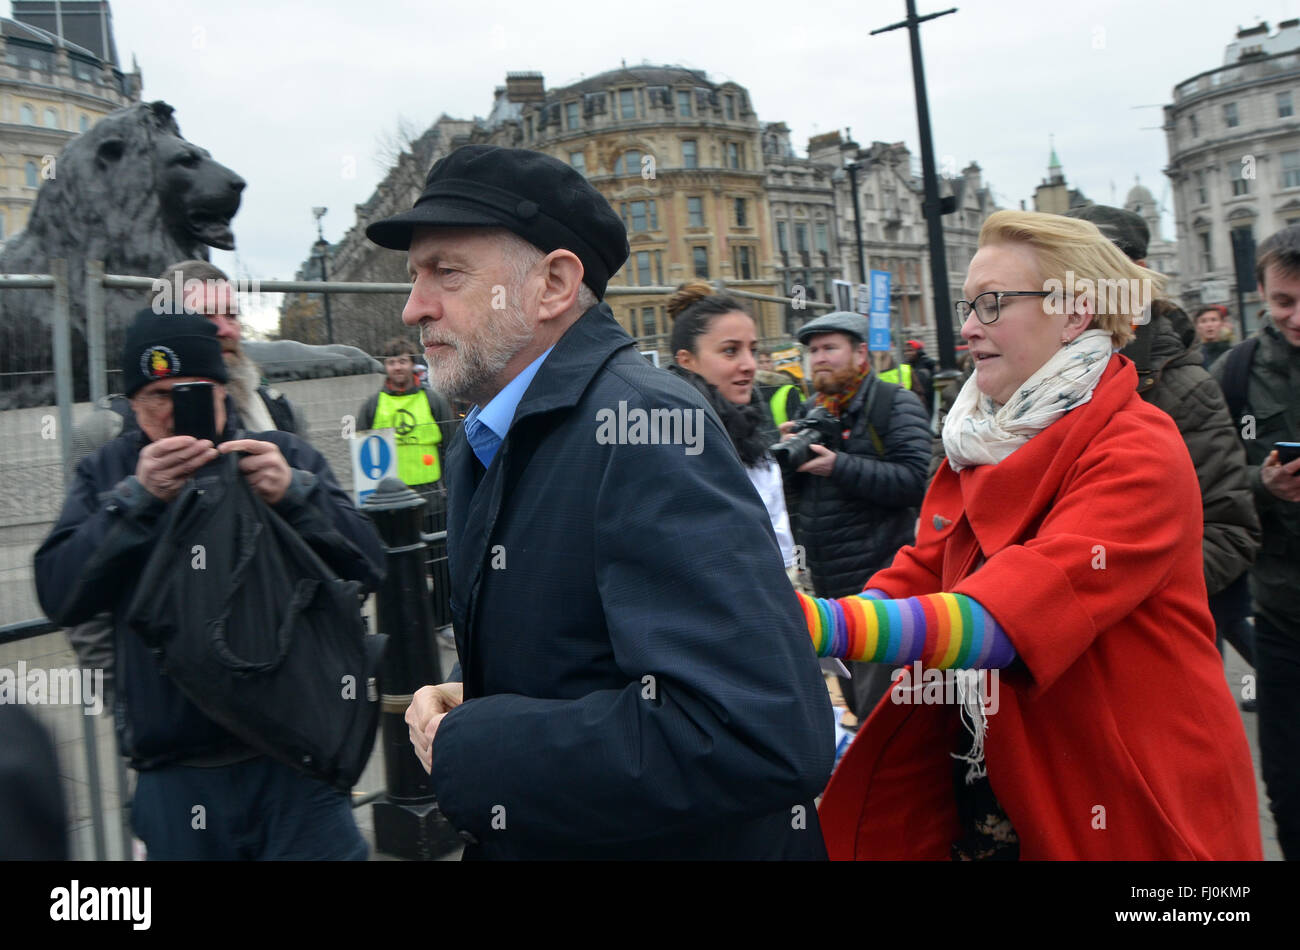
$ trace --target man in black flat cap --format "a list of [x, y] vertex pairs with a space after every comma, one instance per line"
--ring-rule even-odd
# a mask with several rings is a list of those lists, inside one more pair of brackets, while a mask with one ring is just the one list
[[[34, 556], [37, 595], [46, 615], [64, 627], [82, 623], [101, 612], [112, 613], [117, 681], [115, 710], [120, 747], [139, 774], [131, 811], [133, 831], [145, 843], [150, 860], [366, 859], [368, 848], [355, 823], [348, 795], [253, 750], [190, 703], [145, 642], [128, 627], [126, 617], [146, 564], [164, 533], [169, 507], [196, 471], [226, 452], [243, 452], [238, 467], [251, 488], [343, 576], [374, 590], [383, 578], [383, 550], [376, 531], [339, 487], [325, 458], [294, 434], [272, 430], [249, 436], [240, 430], [224, 385], [228, 377], [216, 326], [202, 315], [157, 315], [146, 308], [127, 329], [121, 364], [124, 389], [137, 423], [78, 462], [59, 520]], [[187, 381], [212, 383], [216, 441], [174, 434], [172, 389]]]
[[419, 330], [435, 388], [474, 405], [446, 455], [453, 622], [460, 662], [451, 682], [418, 690], [407, 712], [411, 738], [444, 813], [467, 840], [467, 858], [817, 858], [825, 855], [812, 798], [824, 787], [832, 762], [833, 718], [803, 617], [791, 591], [769, 520], [720, 423], [693, 388], [645, 362], [600, 297], [629, 254], [624, 226], [602, 196], [574, 169], [539, 152], [467, 145], [435, 163], [414, 209], [371, 225], [366, 234], [381, 246], [407, 251], [413, 288], [401, 319]]

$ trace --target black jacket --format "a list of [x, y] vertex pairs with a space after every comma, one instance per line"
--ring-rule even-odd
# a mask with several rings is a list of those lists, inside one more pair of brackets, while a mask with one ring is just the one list
[[[447, 452], [448, 532], [454, 626], [466, 700], [443, 719], [434, 742], [431, 779], [442, 813], [473, 839], [467, 858], [817, 858], [826, 855], [812, 800], [825, 786], [833, 760], [833, 716], [806, 625], [785, 571], [769, 518], [716, 416], [693, 387], [645, 361], [603, 303], [585, 313], [557, 343], [520, 402], [511, 427], [486, 474], [461, 432]], [[693, 413], [704, 433], [698, 455], [682, 444], [611, 444], [599, 434], [603, 412], [667, 409]]]
[[[58, 522], [35, 555], [35, 575], [38, 598], [47, 616], [64, 627], [80, 623], [103, 611], [113, 612], [117, 687], [115, 711], [121, 748], [138, 770], [174, 762], [224, 758], [243, 750], [241, 743], [198, 711], [161, 670], [153, 653], [125, 627], [124, 616], [152, 545], [161, 535], [167, 505], [148, 493], [134, 476], [139, 453], [148, 440], [139, 429], [113, 439], [79, 463]], [[251, 437], [277, 444], [295, 473], [290, 489], [275, 508], [340, 576], [373, 589], [382, 581], [384, 558], [381, 542], [371, 522], [357, 511], [335, 479], [324, 457], [291, 433], [269, 431]], [[331, 544], [340, 534], [350, 542], [345, 551]], [[233, 421], [228, 421], [224, 438], [234, 438]]]
[[[1247, 477], [1262, 527], [1262, 544], [1249, 579], [1258, 614], [1294, 638], [1300, 638], [1300, 502], [1283, 501], [1264, 488], [1259, 470], [1277, 441], [1296, 442], [1300, 437], [1300, 347], [1291, 346], [1270, 320], [1258, 334], [1259, 341], [1249, 368], [1243, 419], [1238, 420], [1238, 434], [1242, 437], [1247, 460]], [[1216, 361], [1211, 371], [1218, 382], [1224, 384], [1228, 355]]]
[[[1178, 426], [1196, 470], [1202, 498], [1204, 526], [1203, 559], [1207, 592], [1213, 597], [1246, 572], [1254, 560], [1262, 536], [1249, 482], [1246, 457], [1219, 385], [1203, 367], [1192, 322], [1174, 302], [1160, 298], [1154, 302], [1152, 320], [1123, 351], [1139, 367], [1138, 394], [1170, 415]], [[1242, 617], [1250, 611], [1245, 603]], [[1141, 352], [1145, 341], [1150, 350]]]
[[[870, 575], [890, 564], [899, 548], [913, 541], [917, 510], [925, 494], [932, 441], [928, 417], [919, 397], [905, 389], [895, 387], [889, 429], [883, 434], [884, 458], [877, 455], [868, 430], [865, 408], [873, 387], [880, 383], [875, 372], [870, 373], [842, 416], [843, 428], [849, 434], [834, 449], [838, 454], [830, 476], [799, 474], [795, 479], [800, 543], [804, 546], [808, 568], [818, 596], [841, 597], [860, 592]], [[815, 404], [811, 399], [803, 405], [803, 415]]]

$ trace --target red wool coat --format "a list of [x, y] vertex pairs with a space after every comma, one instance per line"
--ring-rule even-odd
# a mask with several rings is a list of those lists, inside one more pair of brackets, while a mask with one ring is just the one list
[[[1202, 567], [1202, 513], [1193, 465], [1172, 419], [1137, 396], [1134, 364], [1115, 355], [1088, 403], [1066, 414], [999, 464], [954, 471], [944, 463], [923, 502], [917, 541], [867, 583], [895, 598], [952, 590], [973, 597], [995, 617], [1015, 646], [1023, 670], [1001, 671], [997, 710], [987, 718], [986, 765], [993, 790], [1019, 836], [1021, 859], [1261, 859], [1254, 772], [1244, 730], [1216, 650]], [[952, 751], [970, 747], [955, 705], [898, 705], [887, 694], [861, 729], [831, 780], [819, 812], [829, 854], [834, 859], [946, 859], [961, 833], [955, 809]]]

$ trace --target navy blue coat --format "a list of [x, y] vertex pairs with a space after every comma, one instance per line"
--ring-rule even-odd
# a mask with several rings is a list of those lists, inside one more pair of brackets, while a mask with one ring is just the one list
[[[767, 514], [719, 421], [692, 386], [645, 362], [604, 304], [587, 311], [561, 338], [527, 389], [504, 441], [486, 474], [460, 432], [448, 451], [448, 530], [454, 626], [466, 701], [445, 717], [434, 740], [431, 780], [444, 814], [473, 841], [466, 857], [773, 858], [818, 858], [826, 855], [812, 800], [824, 787], [833, 763], [833, 715], [802, 613], [787, 577]], [[679, 444], [605, 444], [598, 438], [600, 410], [617, 410], [677, 409], [698, 414], [704, 438], [698, 455]]]

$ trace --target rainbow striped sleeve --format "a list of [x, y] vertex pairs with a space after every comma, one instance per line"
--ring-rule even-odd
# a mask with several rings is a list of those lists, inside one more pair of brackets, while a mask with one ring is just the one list
[[797, 592], [818, 657], [831, 656], [853, 661], [907, 664], [917, 660], [931, 668], [1006, 668], [1017, 658], [1014, 647], [996, 620], [976, 601], [964, 594], [938, 593], [903, 599], [887, 599], [880, 590], [870, 589], [857, 595], [837, 599], [815, 598]]

